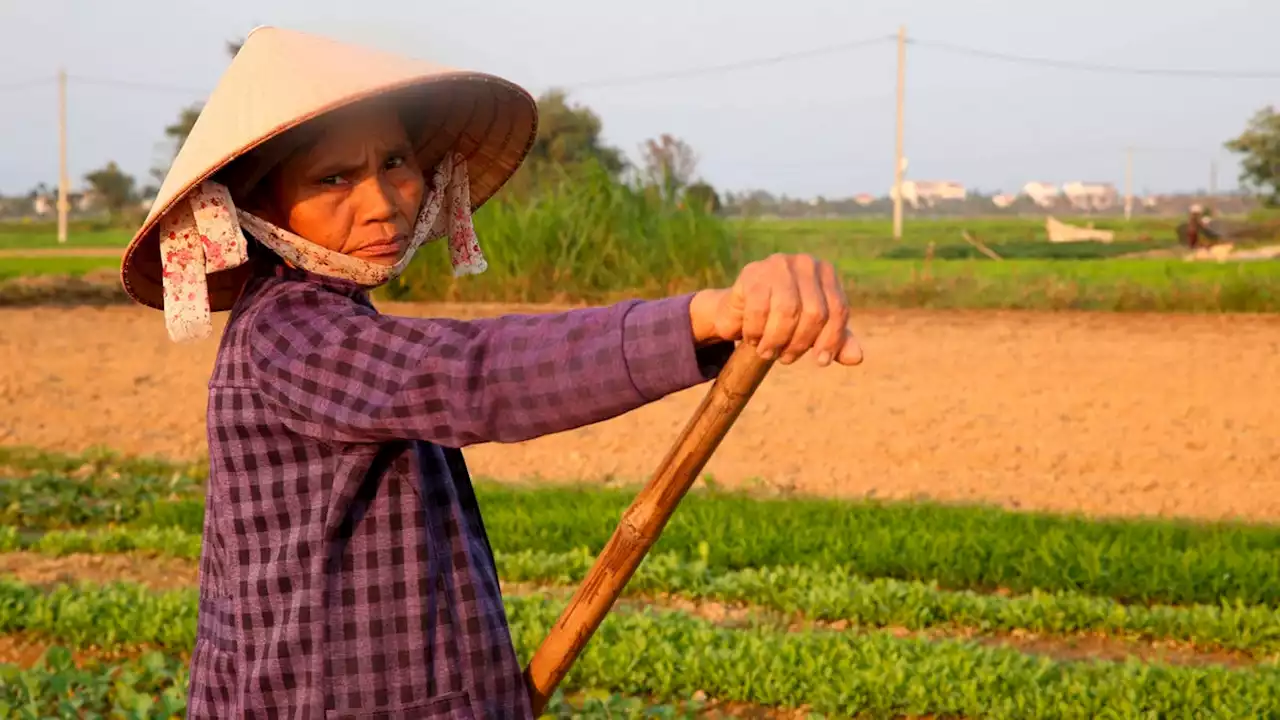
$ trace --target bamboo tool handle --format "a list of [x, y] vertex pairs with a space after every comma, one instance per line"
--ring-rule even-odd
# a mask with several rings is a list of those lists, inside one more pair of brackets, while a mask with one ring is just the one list
[[623, 515], [617, 528], [558, 620], [531, 659], [525, 674], [535, 717], [541, 714], [548, 700], [588, 642], [659, 535], [676, 508], [773, 364], [761, 358], [753, 345], [742, 343], [737, 347], [691, 419], [649, 481]]

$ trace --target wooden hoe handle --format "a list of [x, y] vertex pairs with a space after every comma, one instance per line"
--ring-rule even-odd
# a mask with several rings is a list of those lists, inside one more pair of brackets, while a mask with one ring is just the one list
[[731, 356], [694, 415], [652, 477], [623, 515], [613, 534], [553, 628], [532, 657], [525, 675], [535, 717], [541, 714], [547, 702], [615, 602], [632, 575], [663, 530], [674, 511], [770, 369], [772, 362], [760, 358], [754, 347], [742, 342]]

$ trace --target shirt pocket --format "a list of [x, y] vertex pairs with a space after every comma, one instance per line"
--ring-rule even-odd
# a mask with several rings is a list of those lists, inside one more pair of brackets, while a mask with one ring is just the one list
[[331, 710], [326, 712], [326, 720], [476, 720], [471, 708], [469, 693], [462, 691], [442, 695], [419, 702], [394, 708], [356, 712]]
[[197, 638], [191, 658], [188, 697], [188, 719], [193, 720], [217, 720], [235, 716], [234, 698], [238, 684], [236, 668], [237, 660], [237, 648], [232, 597], [211, 599], [200, 602]]

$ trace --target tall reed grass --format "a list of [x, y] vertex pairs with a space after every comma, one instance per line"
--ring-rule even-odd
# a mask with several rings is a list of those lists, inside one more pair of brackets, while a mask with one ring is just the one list
[[656, 190], [618, 181], [598, 167], [556, 178], [535, 197], [523, 198], [501, 194], [482, 207], [474, 217], [478, 236], [490, 269], [479, 276], [453, 278], [444, 241], [423, 247], [402, 277], [384, 289], [385, 298], [408, 300], [458, 300], [516, 302], [599, 301], [626, 295], [653, 297], [727, 283], [745, 260], [741, 239], [726, 221], [702, 209], [667, 201]]

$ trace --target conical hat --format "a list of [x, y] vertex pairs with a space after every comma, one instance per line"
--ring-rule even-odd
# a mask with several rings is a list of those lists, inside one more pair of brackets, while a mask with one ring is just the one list
[[[421, 168], [434, 168], [449, 151], [460, 153], [467, 161], [473, 211], [496, 193], [523, 161], [534, 141], [537, 123], [536, 103], [525, 90], [506, 80], [488, 74], [464, 71], [344, 44], [298, 31], [264, 27], [252, 31], [210, 97], [173, 163], [145, 221], [125, 251], [122, 268], [123, 287], [134, 300], [152, 308], [163, 309], [163, 288], [157, 228], [162, 217], [203, 181], [212, 177], [234, 160], [288, 130], [325, 113], [370, 98], [385, 95], [403, 99], [413, 127], [421, 128], [416, 140]], [[229, 310], [244, 282], [247, 265], [208, 276], [211, 311]]]

